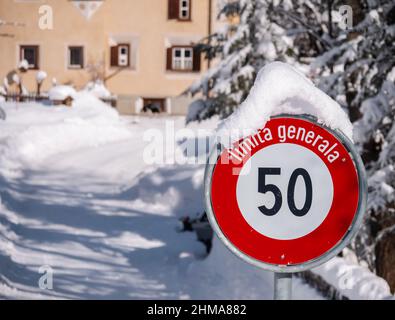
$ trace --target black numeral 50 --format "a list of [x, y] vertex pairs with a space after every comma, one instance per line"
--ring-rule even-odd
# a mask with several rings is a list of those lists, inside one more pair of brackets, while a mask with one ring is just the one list
[[[287, 194], [287, 200], [290, 211], [296, 216], [301, 217], [307, 214], [311, 207], [312, 203], [312, 198], [313, 194], [312, 185], [311, 179], [309, 173], [305, 169], [301, 168], [296, 168], [291, 175], [288, 185]], [[258, 192], [264, 194], [270, 191], [274, 196], [275, 200], [274, 204], [272, 208], [268, 208], [264, 205], [257, 208], [264, 214], [268, 216], [272, 216], [278, 213], [282, 206], [283, 199], [281, 191], [276, 185], [272, 184], [266, 184], [266, 175], [281, 175], [281, 168], [272, 168], [266, 167], [264, 168], [258, 168]], [[297, 179], [299, 176], [303, 177], [305, 183], [306, 191], [306, 195], [305, 202], [302, 208], [300, 209], [297, 208], [295, 202], [295, 187]]]

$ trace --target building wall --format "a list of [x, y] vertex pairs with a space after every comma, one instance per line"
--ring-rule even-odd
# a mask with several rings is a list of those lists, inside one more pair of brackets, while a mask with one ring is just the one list
[[[25, 27], [7, 26], [0, 26], [0, 34], [12, 34], [14, 37], [0, 37], [0, 77], [3, 78], [8, 72], [16, 67], [19, 61], [19, 45], [40, 45], [39, 68], [47, 72], [48, 78], [43, 85], [43, 90], [47, 90], [51, 85], [51, 79], [55, 77], [60, 84], [72, 84], [78, 88], [82, 87], [91, 79], [85, 65], [104, 63], [105, 76], [110, 78], [106, 81], [106, 85], [113, 94], [156, 98], [174, 97], [182, 93], [206, 69], [207, 63], [202, 59], [202, 69], [200, 73], [166, 71], [166, 48], [172, 45], [180, 44], [184, 45], [196, 42], [208, 34], [208, 9], [209, 0], [192, 0], [192, 12], [191, 21], [185, 22], [167, 19], [168, 0], [106, 0], [89, 21], [74, 6], [69, 0], [0, 0], [0, 20], [25, 23]], [[110, 67], [110, 45], [114, 42], [131, 42], [131, 68], [114, 74], [118, 69]], [[67, 68], [67, 46], [84, 46], [84, 54], [85, 68], [75, 70]], [[44, 5], [52, 6], [54, 26], [52, 30], [40, 30], [38, 23], [40, 17], [39, 8]], [[30, 70], [23, 77], [23, 83], [29, 91], [35, 91], [35, 70]]]

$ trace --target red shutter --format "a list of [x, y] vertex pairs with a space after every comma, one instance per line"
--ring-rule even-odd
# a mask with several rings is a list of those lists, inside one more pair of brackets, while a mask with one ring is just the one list
[[189, 12], [188, 19], [186, 20], [191, 20], [192, 14], [192, 0], [189, 0]]
[[80, 56], [81, 68], [84, 68], [84, 47], [80, 47]]
[[118, 46], [113, 46], [111, 47], [110, 58], [110, 65], [114, 67], [114, 66], [118, 66]]
[[167, 48], [166, 55], [166, 69], [168, 70], [172, 70], [172, 48]]
[[126, 44], [128, 49], [128, 59], [127, 66], [130, 67], [130, 62], [131, 53], [130, 49], [131, 51], [130, 44]]
[[34, 69], [39, 69], [39, 46], [34, 46], [35, 50], [35, 64], [34, 62], [35, 66]]
[[181, 0], [168, 0], [168, 19], [179, 19], [179, 1]]
[[193, 71], [198, 72], [200, 72], [201, 68], [201, 53], [199, 49], [195, 48], [193, 50]]

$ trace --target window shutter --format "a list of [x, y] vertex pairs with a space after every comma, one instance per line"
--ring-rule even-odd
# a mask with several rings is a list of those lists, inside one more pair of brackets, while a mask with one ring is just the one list
[[194, 48], [193, 51], [193, 71], [198, 72], [202, 71], [201, 70], [201, 53], [199, 49], [198, 48]]
[[118, 46], [113, 46], [111, 47], [110, 58], [110, 62], [111, 66], [118, 66]]
[[84, 49], [82, 46], [80, 49], [80, 54], [81, 68], [84, 68]]
[[166, 69], [168, 70], [172, 70], [172, 48], [167, 48], [166, 55]]
[[35, 47], [35, 56], [34, 69], [39, 69], [39, 46], [35, 46], [34, 49]]
[[168, 19], [178, 19], [179, 17], [179, 1], [181, 0], [168, 0]]
[[131, 51], [130, 44], [126, 44], [128, 52], [127, 63], [127, 67], [130, 67], [130, 61]]

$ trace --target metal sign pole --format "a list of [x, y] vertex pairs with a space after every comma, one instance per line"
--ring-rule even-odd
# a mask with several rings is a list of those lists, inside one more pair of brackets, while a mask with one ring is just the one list
[[292, 296], [292, 273], [274, 273], [274, 300], [291, 300]]

